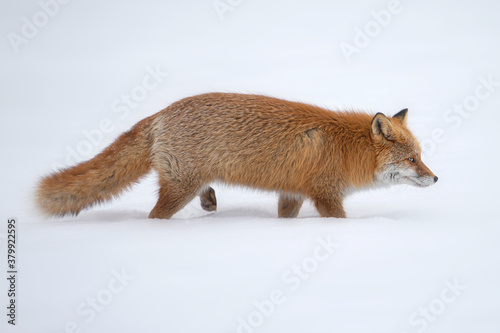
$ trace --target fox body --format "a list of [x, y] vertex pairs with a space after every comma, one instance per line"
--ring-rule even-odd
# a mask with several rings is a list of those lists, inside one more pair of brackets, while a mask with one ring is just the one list
[[279, 217], [296, 217], [305, 198], [311, 199], [322, 217], [345, 217], [342, 198], [358, 189], [397, 184], [407, 184], [422, 187], [434, 184], [438, 178], [422, 163], [420, 145], [406, 126], [407, 113], [406, 109], [391, 117], [378, 113], [374, 115], [355, 112], [336, 112], [310, 105], [263, 96], [225, 93], [211, 93], [186, 98], [174, 103], [165, 109], [139, 122], [93, 159], [45, 177], [40, 181], [36, 195], [38, 207], [48, 215], [57, 216], [73, 214], [118, 195], [152, 169], [159, 175], [159, 199], [148, 217], [168, 219], [199, 194], [203, 210], [216, 211], [217, 203], [214, 190], [209, 186], [213, 181], [279, 192], [278, 213]]

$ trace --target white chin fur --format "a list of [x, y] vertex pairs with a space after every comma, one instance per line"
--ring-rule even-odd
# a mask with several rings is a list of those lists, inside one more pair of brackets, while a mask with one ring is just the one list
[[427, 176], [423, 177], [406, 177], [405, 180], [409, 181], [408, 184], [411, 185], [419, 187], [426, 187], [434, 184], [435, 183], [432, 177], [428, 177]]
[[413, 170], [405, 168], [399, 168], [393, 164], [392, 166], [388, 167], [376, 177], [378, 184], [387, 186], [391, 185], [404, 184], [419, 187], [426, 187], [434, 184], [433, 178], [428, 176], [420, 177], [416, 174]]

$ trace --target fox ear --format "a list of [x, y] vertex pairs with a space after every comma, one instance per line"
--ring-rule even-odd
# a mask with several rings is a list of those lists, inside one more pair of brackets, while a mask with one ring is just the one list
[[408, 110], [407, 108], [402, 110], [393, 116], [392, 118], [400, 120], [402, 124], [406, 124], [407, 114], [408, 114]]
[[383, 114], [381, 113], [377, 113], [372, 120], [371, 127], [372, 127], [372, 131], [375, 136], [383, 136], [384, 138], [389, 140], [392, 134], [392, 124], [390, 120]]

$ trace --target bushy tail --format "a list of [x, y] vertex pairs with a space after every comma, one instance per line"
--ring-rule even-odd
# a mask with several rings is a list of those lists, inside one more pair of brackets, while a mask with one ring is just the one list
[[150, 157], [151, 145], [149, 136], [151, 117], [145, 119], [137, 124], [129, 131], [123, 134], [113, 143], [103, 151], [92, 159], [48, 176], [41, 180], [36, 191], [36, 203], [40, 210], [50, 216], [76, 215], [84, 209], [113, 198], [137, 181], [151, 169]]

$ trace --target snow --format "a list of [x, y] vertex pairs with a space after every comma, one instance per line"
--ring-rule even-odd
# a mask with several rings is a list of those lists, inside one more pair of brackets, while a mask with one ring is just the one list
[[[446, 3], [402, 1], [388, 24], [347, 62], [339, 46], [342, 42], [354, 44], [357, 29], [363, 30], [375, 21], [372, 11], [390, 10], [388, 1], [220, 1], [232, 7], [220, 18], [211, 1], [163, 2], [70, 2], [61, 6], [39, 31], [15, 52], [7, 37], [1, 41], [1, 148], [0, 265], [6, 276], [6, 220], [14, 216], [18, 222], [18, 290], [16, 327], [7, 324], [7, 279], [0, 283], [1, 332], [455, 332], [499, 332], [500, 292], [498, 202], [498, 129], [500, 94], [498, 5], [486, 1]], [[336, 108], [353, 108], [392, 114], [409, 107], [409, 125], [426, 147], [425, 162], [440, 179], [436, 185], [423, 189], [406, 186], [357, 193], [346, 200], [347, 219], [321, 219], [310, 202], [305, 203], [297, 220], [277, 219], [277, 195], [216, 184], [218, 213], [203, 212], [196, 199], [168, 221], [146, 219], [155, 202], [157, 185], [153, 174], [115, 201], [83, 213], [75, 218], [45, 220], [32, 207], [32, 193], [38, 179], [51, 171], [53, 166], [90, 158], [141, 119], [186, 96], [209, 91], [260, 93]], [[42, 9], [37, 2], [15, 2], [2, 11], [2, 34], [22, 33], [23, 16], [30, 20]], [[147, 94], [128, 107], [122, 96], [140, 91], [143, 86]]]

